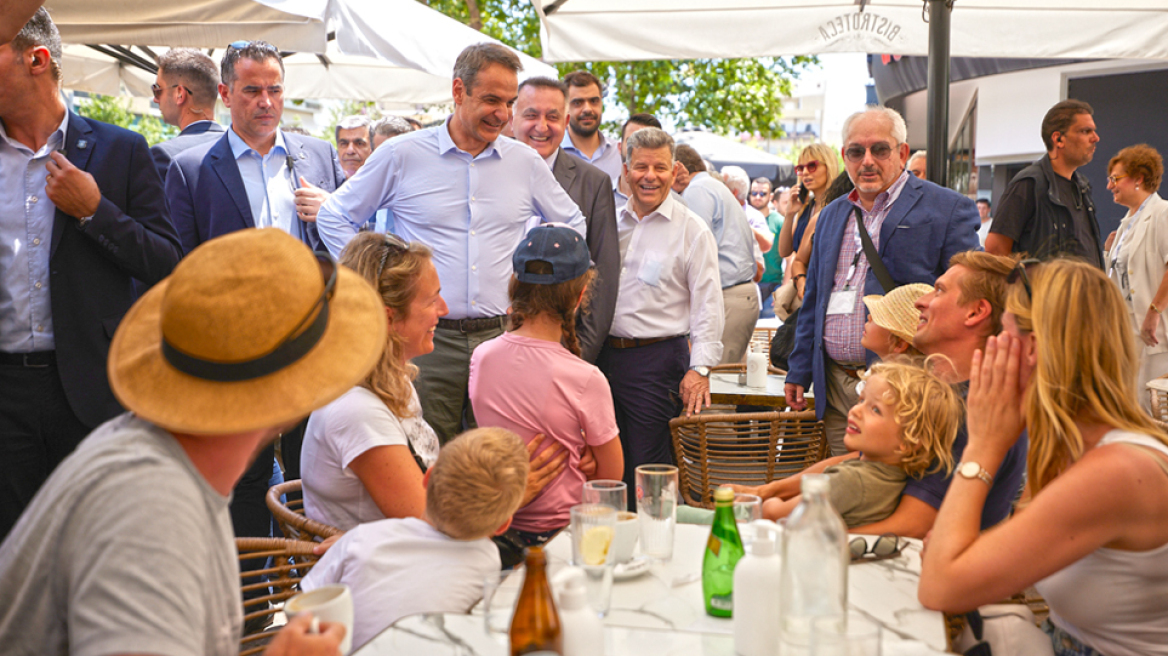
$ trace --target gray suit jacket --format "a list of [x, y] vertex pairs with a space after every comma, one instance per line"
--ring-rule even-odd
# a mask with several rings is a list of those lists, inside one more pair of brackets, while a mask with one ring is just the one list
[[587, 224], [587, 242], [597, 274], [592, 284], [588, 310], [577, 318], [577, 331], [583, 359], [591, 363], [595, 362], [606, 339], [614, 316], [620, 277], [620, 254], [611, 178], [600, 169], [559, 149], [552, 171], [555, 178], [584, 214]]

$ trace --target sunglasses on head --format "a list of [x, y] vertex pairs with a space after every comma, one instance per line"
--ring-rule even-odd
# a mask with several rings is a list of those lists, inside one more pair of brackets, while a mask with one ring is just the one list
[[808, 174], [814, 174], [820, 165], [820, 162], [812, 160], [805, 164], [797, 165], [794, 170], [797, 176], [801, 176], [805, 172]]
[[278, 54], [278, 49], [272, 44], [262, 41], [239, 40], [231, 43], [228, 47], [229, 49], [240, 50], [253, 46], [263, 50], [273, 52]]
[[409, 250], [409, 243], [397, 235], [389, 232], [383, 234], [384, 236], [386, 249], [383, 253], [377, 270], [376, 279], [379, 280], [391, 253], [401, 253]]
[[1012, 285], [1021, 279], [1029, 301], [1033, 302], [1033, 296], [1032, 287], [1026, 270], [1029, 266], [1040, 263], [1040, 259], [1028, 258], [1018, 262], [1010, 273], [1007, 278], [1007, 284]]
[[885, 533], [877, 538], [870, 546], [865, 538], [859, 537], [852, 539], [849, 543], [849, 550], [852, 562], [872, 562], [894, 558], [900, 555], [901, 551], [900, 538], [893, 533]]
[[866, 153], [870, 152], [874, 159], [879, 160], [887, 160], [891, 155], [893, 147], [887, 143], [881, 142], [868, 147], [855, 144], [847, 147], [844, 152], [844, 158], [853, 163], [861, 162], [864, 158]]

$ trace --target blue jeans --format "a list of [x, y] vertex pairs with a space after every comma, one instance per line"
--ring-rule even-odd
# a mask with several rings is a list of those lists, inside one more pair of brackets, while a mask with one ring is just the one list
[[775, 318], [773, 303], [773, 293], [781, 286], [781, 282], [758, 282], [761, 305], [761, 310], [759, 316], [760, 319]]
[[1048, 617], [1040, 628], [1050, 636], [1055, 655], [1060, 656], [1104, 656], [1100, 652], [1084, 644], [1076, 638], [1051, 622]]

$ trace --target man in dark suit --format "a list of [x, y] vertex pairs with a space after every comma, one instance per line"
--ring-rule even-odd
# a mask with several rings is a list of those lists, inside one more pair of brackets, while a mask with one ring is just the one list
[[0, 45], [0, 165], [0, 203], [0, 537], [6, 534], [51, 471], [93, 428], [123, 411], [110, 389], [106, 374], [106, 358], [113, 333], [134, 300], [132, 278], [153, 284], [169, 274], [182, 255], [179, 240], [166, 215], [162, 189], [145, 140], [140, 135], [68, 112], [59, 93], [61, 39], [47, 12], [40, 9], [11, 43]]
[[191, 48], [173, 48], [159, 58], [156, 82], [151, 87], [164, 122], [179, 127], [181, 131], [177, 137], [153, 146], [151, 151], [164, 184], [170, 163], [178, 153], [224, 136], [224, 127], [214, 121], [214, 109], [218, 94], [219, 77], [214, 60], [201, 51]]
[[866, 314], [863, 296], [885, 293], [864, 253], [855, 215], [858, 211], [877, 251], [896, 285], [918, 282], [932, 284], [946, 269], [953, 254], [979, 248], [977, 232], [980, 223], [974, 202], [961, 194], [917, 178], [903, 170], [909, 152], [904, 119], [892, 109], [878, 108], [852, 115], [845, 123], [843, 153], [846, 169], [856, 188], [850, 195], [837, 199], [821, 212], [807, 276], [807, 285], [785, 388], [786, 401], [796, 410], [805, 409], [804, 389], [814, 383], [817, 416], [824, 421], [834, 456], [846, 452], [843, 442], [849, 409], [856, 403], [860, 371], [877, 358], [860, 345]]
[[620, 254], [611, 179], [602, 170], [567, 153], [560, 147], [568, 122], [566, 86], [562, 81], [541, 77], [532, 77], [520, 84], [512, 124], [515, 138], [533, 148], [548, 162], [557, 181], [580, 208], [587, 221], [587, 241], [597, 274], [592, 284], [587, 311], [577, 316], [577, 328], [583, 359], [594, 363], [608, 335], [615, 309], [620, 273]]
[[[181, 152], [172, 163], [166, 180], [166, 196], [174, 223], [187, 253], [213, 237], [252, 227], [278, 227], [307, 243], [314, 250], [323, 250], [314, 224], [320, 205], [345, 179], [334, 147], [314, 137], [285, 133], [279, 129], [283, 106], [283, 64], [278, 49], [264, 41], [233, 43], [222, 58], [219, 92], [233, 119], [229, 130], [216, 141]], [[268, 536], [270, 517], [264, 499], [273, 471], [273, 447], [269, 445], [235, 487], [231, 512], [237, 536]], [[305, 421], [284, 434], [282, 450], [286, 479], [300, 478], [299, 457]]]

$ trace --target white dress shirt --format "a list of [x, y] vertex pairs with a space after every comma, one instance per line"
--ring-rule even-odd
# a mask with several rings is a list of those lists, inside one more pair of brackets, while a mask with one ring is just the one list
[[618, 230], [622, 263], [618, 297], [610, 334], [617, 337], [646, 339], [689, 334], [691, 341], [690, 366], [714, 366], [721, 361], [724, 311], [718, 267], [718, 245], [705, 221], [673, 199], [671, 194], [657, 209], [638, 221], [630, 200], [618, 213]]

